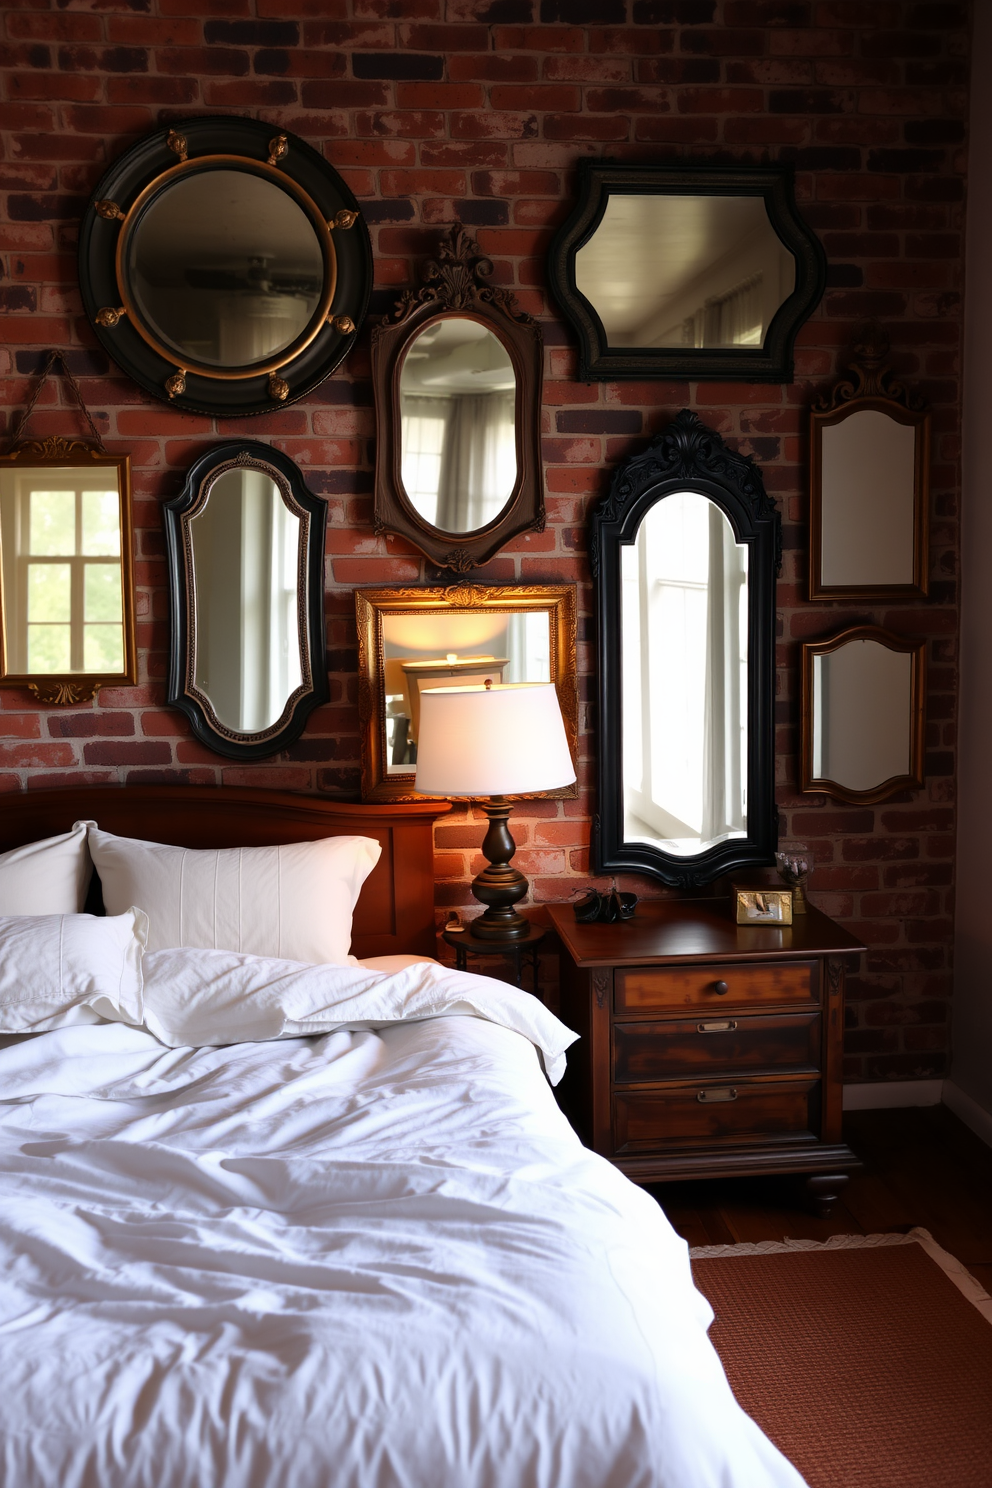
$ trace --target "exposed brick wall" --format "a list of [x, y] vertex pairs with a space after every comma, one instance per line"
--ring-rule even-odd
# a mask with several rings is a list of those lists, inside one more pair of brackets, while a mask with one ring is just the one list
[[[615, 465], [687, 405], [758, 462], [785, 515], [787, 562], [780, 589], [778, 792], [792, 834], [809, 840], [817, 859], [812, 898], [863, 936], [872, 950], [850, 989], [849, 1078], [939, 1076], [947, 1056], [954, 808], [960, 308], [969, 20], [966, 4], [847, 0], [55, 0], [26, 0], [5, 10], [0, 111], [4, 336], [0, 387], [7, 412], [24, 405], [41, 347], [65, 346], [111, 450], [131, 450], [134, 472], [141, 683], [72, 709], [43, 710], [26, 693], [0, 691], [0, 787], [13, 791], [81, 781], [188, 780], [355, 794], [358, 768], [353, 587], [439, 578], [401, 541], [374, 537], [370, 524], [374, 438], [367, 328], [345, 366], [306, 402], [263, 419], [223, 422], [185, 415], [150, 400], [106, 361], [80, 312], [74, 253], [77, 218], [105, 165], [151, 127], [195, 113], [229, 111], [261, 117], [306, 137], [348, 178], [372, 226], [379, 314], [455, 218], [470, 226], [523, 307], [541, 318], [547, 347], [543, 420], [548, 528], [515, 542], [479, 575], [480, 579], [579, 583], [584, 707], [580, 798], [529, 806], [515, 814], [518, 856], [539, 901], [565, 898], [586, 873], [593, 759], [591, 595], [584, 552], [586, 513]], [[545, 250], [572, 197], [574, 161], [587, 154], [627, 159], [788, 159], [796, 162], [800, 205], [830, 256], [829, 292], [800, 337], [794, 386], [576, 382], [573, 344], [546, 293]], [[286, 754], [251, 766], [227, 763], [191, 739], [183, 716], [162, 706], [167, 629], [159, 502], [177, 491], [189, 462], [220, 435], [265, 438], [294, 458], [330, 506], [327, 610], [331, 700]], [[833, 377], [856, 324], [871, 315], [891, 331], [899, 372], [923, 391], [934, 411], [932, 599], [926, 606], [806, 605], [805, 412], [813, 392]], [[796, 793], [798, 641], [866, 620], [930, 641], [927, 788], [868, 810]], [[438, 905], [466, 904], [481, 831], [461, 814], [438, 829]], [[38, 413], [41, 433], [74, 430], [53, 389]]]

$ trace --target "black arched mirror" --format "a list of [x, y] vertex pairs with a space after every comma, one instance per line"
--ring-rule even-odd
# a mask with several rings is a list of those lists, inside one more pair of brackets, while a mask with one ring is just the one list
[[579, 379], [647, 378], [792, 382], [795, 335], [821, 299], [827, 270], [824, 250], [795, 207], [792, 166], [674, 162], [658, 165], [629, 165], [587, 158], [579, 162], [579, 201], [552, 244], [548, 272], [553, 291], [579, 339]]
[[329, 697], [325, 663], [323, 570], [326, 504], [309, 492], [296, 465], [286, 456], [258, 441], [220, 444], [201, 457], [191, 469], [181, 495], [164, 505], [170, 594], [170, 652], [167, 700], [186, 714], [198, 739], [217, 753], [236, 759], [261, 758], [278, 752], [299, 737], [310, 712]]
[[147, 391], [184, 409], [223, 416], [261, 413], [305, 396], [334, 369], [351, 347], [366, 310], [371, 284], [371, 256], [368, 234], [350, 190], [323, 158], [298, 138], [254, 119], [216, 117], [193, 120], [145, 138], [119, 159], [101, 181], [84, 216], [80, 234], [80, 280], [85, 309], [109, 355]]
[[775, 583], [781, 555], [780, 517], [750, 459], [735, 454], [691, 412], [683, 411], [649, 448], [617, 469], [611, 490], [592, 515], [591, 559], [598, 590], [599, 656], [599, 800], [592, 850], [598, 872], [624, 870], [646, 873], [673, 887], [698, 887], [736, 868], [773, 863], [778, 821], [774, 799], [774, 683]]
[[539, 438], [542, 376], [542, 336], [532, 317], [516, 310], [511, 293], [486, 284], [493, 267], [458, 226], [425, 271], [426, 286], [419, 293], [407, 292], [398, 303], [393, 320], [375, 328], [372, 352], [377, 421], [375, 530], [403, 535], [440, 566], [463, 572], [488, 560], [515, 535], [530, 528], [544, 529], [544, 508]]

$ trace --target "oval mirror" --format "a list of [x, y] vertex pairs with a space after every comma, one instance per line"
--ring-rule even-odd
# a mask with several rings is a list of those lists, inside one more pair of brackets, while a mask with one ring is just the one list
[[301, 206], [282, 187], [243, 170], [213, 170], [178, 179], [152, 199], [128, 236], [128, 278], [132, 296], [149, 327], [186, 367], [235, 368], [270, 359], [293, 344], [306, 331], [321, 300], [325, 279], [324, 255], [314, 226]]
[[698, 887], [735, 868], [772, 863], [777, 836], [773, 733], [775, 581], [780, 552], [780, 519], [753, 464], [730, 450], [689, 411], [683, 411], [647, 450], [618, 467], [611, 491], [593, 512], [590, 557], [598, 589], [600, 754], [598, 817], [592, 838], [597, 872], [625, 870], [647, 873], [674, 887]]
[[463, 534], [478, 531], [496, 520], [513, 494], [518, 472], [515, 419], [516, 380], [510, 355], [494, 331], [470, 316], [453, 316], [433, 321], [413, 338], [403, 359], [400, 376], [401, 468], [403, 488], [408, 500], [424, 521], [441, 532]]
[[372, 276], [370, 237], [350, 190], [322, 156], [300, 139], [260, 120], [221, 115], [182, 122], [143, 138], [116, 161], [102, 178], [80, 224], [79, 271], [84, 308], [102, 345], [127, 374], [153, 395], [192, 412], [225, 417], [262, 413], [305, 396], [330, 374], [351, 348], [368, 305]]
[[580, 199], [552, 245], [549, 269], [552, 288], [580, 341], [579, 379], [650, 377], [791, 382], [794, 337], [821, 298], [827, 263], [821, 245], [800, 217], [795, 204], [792, 168], [787, 165], [721, 165], [694, 162], [627, 166], [586, 159], [579, 162]]
[[262, 444], [243, 444], [220, 446], [194, 465], [182, 495], [165, 506], [172, 606], [169, 700], [188, 714], [198, 738], [217, 752], [232, 757], [259, 757], [277, 752], [301, 734], [308, 713], [328, 696], [324, 661], [323, 558], [326, 505], [308, 492], [293, 461]]

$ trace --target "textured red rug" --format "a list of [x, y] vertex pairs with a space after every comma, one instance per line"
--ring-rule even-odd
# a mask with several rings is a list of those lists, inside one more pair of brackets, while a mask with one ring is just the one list
[[810, 1242], [710, 1247], [691, 1251], [694, 1276], [717, 1314], [710, 1334], [738, 1400], [814, 1488], [992, 1488], [992, 1302], [976, 1280], [921, 1229], [907, 1235], [837, 1236], [823, 1246]]

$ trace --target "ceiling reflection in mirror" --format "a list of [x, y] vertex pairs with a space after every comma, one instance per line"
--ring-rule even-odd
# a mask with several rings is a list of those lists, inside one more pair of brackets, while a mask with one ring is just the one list
[[771, 225], [763, 196], [639, 194], [611, 192], [599, 226], [575, 255], [575, 286], [596, 310], [610, 347], [700, 348], [761, 347], [774, 314], [796, 288], [796, 262]]
[[280, 354], [303, 334], [320, 301], [326, 276], [321, 243], [306, 213], [285, 189], [246, 170], [211, 170], [182, 177], [155, 196], [131, 232], [128, 247], [128, 280], [140, 311], [151, 331], [185, 363], [220, 368], [241, 368]]
[[299, 616], [299, 578], [301, 562], [301, 517], [288, 505], [275, 481], [262, 470], [228, 469], [213, 482], [204, 506], [189, 522], [194, 598], [193, 681], [221, 724], [239, 733], [254, 734], [270, 728], [282, 715], [303, 681]]
[[729, 520], [718, 506], [699, 493], [682, 490], [654, 503], [640, 523], [634, 542], [621, 546], [621, 634], [624, 839], [644, 843], [681, 857], [696, 855], [714, 844], [747, 835], [747, 758], [748, 600], [747, 545], [737, 543]]
[[443, 532], [461, 534], [476, 531], [493, 523], [507, 505], [517, 483], [516, 380], [510, 356], [496, 333], [471, 317], [450, 316], [428, 324], [413, 340], [403, 361], [399, 388], [401, 420], [401, 474], [406, 497], [425, 523]]
[[551, 682], [551, 625], [548, 610], [506, 612], [460, 611], [429, 614], [385, 614], [382, 622], [387, 760], [387, 775], [409, 774], [415, 768], [421, 689], [484, 684], [487, 679], [495, 683]]

